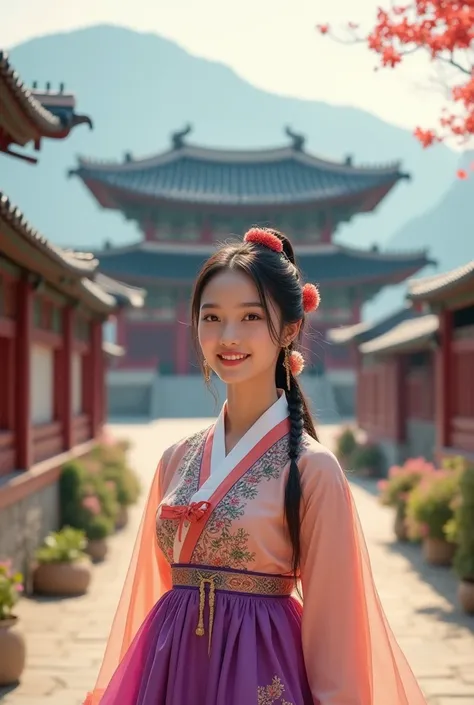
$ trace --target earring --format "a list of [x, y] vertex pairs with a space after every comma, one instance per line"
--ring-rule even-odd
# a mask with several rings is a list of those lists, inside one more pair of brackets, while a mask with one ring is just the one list
[[210, 384], [211, 374], [211, 370], [209, 365], [206, 359], [204, 359], [203, 362], [204, 377], [206, 384]]
[[290, 356], [290, 352], [289, 347], [285, 347], [284, 356], [284, 360], [283, 365], [285, 369], [286, 373], [286, 382], [287, 390], [290, 391], [291, 383], [291, 375]]

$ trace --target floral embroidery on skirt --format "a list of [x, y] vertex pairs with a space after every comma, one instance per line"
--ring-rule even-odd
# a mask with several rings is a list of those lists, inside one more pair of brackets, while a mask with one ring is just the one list
[[284, 699], [280, 699], [285, 691], [285, 687], [282, 683], [280, 678], [274, 675], [271, 685], [263, 686], [258, 686], [258, 705], [272, 705], [276, 704], [281, 705], [293, 705]]

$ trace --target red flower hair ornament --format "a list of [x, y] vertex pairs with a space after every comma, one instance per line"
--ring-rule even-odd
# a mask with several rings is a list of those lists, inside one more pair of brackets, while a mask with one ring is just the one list
[[276, 235], [262, 228], [252, 228], [244, 235], [244, 241], [247, 242], [257, 244], [268, 248], [278, 253], [283, 253], [283, 243]]
[[313, 284], [308, 283], [303, 286], [302, 292], [303, 304], [303, 308], [305, 313], [309, 313], [313, 312], [317, 310], [320, 304], [320, 294], [318, 288]]
[[[280, 254], [283, 253], [283, 243], [278, 237], [266, 229], [260, 228], [251, 228], [244, 236], [244, 242], [252, 243], [266, 247]], [[306, 283], [302, 288], [303, 308], [305, 313], [309, 313], [314, 311], [319, 307], [320, 301], [320, 295], [317, 287], [313, 284]]]
[[289, 365], [291, 373], [294, 377], [298, 376], [303, 371], [305, 366], [305, 362], [303, 357], [301, 353], [295, 350], [292, 350], [289, 355]]

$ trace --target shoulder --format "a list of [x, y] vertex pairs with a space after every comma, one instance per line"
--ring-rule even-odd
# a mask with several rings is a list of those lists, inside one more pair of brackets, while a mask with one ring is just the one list
[[345, 475], [335, 455], [326, 447], [319, 442], [305, 434], [303, 448], [303, 450], [298, 461], [298, 465], [300, 472], [303, 495], [308, 499], [314, 493], [322, 494], [328, 491], [346, 488], [347, 482]]

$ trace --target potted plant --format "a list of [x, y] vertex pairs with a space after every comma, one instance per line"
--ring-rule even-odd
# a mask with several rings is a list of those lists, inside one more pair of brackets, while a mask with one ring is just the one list
[[37, 564], [33, 573], [33, 585], [36, 593], [47, 595], [62, 596], [75, 596], [85, 594], [89, 586], [91, 578], [91, 568], [90, 561], [85, 552], [86, 540], [84, 531], [69, 527], [65, 527], [57, 532], [51, 532], [46, 538], [43, 545], [36, 551], [36, 558]]
[[366, 477], [381, 477], [384, 473], [386, 461], [385, 457], [379, 445], [371, 442], [367, 442], [357, 446], [352, 455], [351, 460], [352, 466], [356, 472]]
[[426, 476], [414, 489], [409, 496], [407, 504], [407, 525], [410, 538], [415, 540], [422, 539], [423, 556], [428, 563], [434, 565], [451, 565], [456, 546], [446, 534], [447, 523], [451, 521], [454, 515], [453, 502], [459, 490], [459, 476], [457, 472], [440, 470], [430, 475]]
[[344, 465], [350, 462], [352, 456], [357, 447], [357, 442], [355, 434], [352, 428], [348, 427], [344, 427], [336, 440], [336, 455], [342, 464]]
[[406, 523], [406, 511], [407, 501], [411, 491], [415, 488], [422, 478], [436, 471], [434, 465], [428, 462], [423, 458], [414, 458], [406, 461], [403, 466], [393, 466], [389, 469], [388, 480], [379, 480], [378, 487], [380, 492], [379, 499], [381, 504], [395, 508], [394, 528], [394, 532], [398, 540], [403, 541], [408, 540], [408, 533]]
[[23, 589], [23, 575], [14, 571], [10, 561], [0, 562], [0, 686], [5, 686], [17, 683], [24, 669], [26, 653], [25, 640], [18, 626], [18, 617], [12, 613], [13, 608], [17, 602]]
[[95, 563], [103, 561], [107, 555], [108, 549], [107, 537], [113, 532], [113, 523], [109, 518], [100, 514], [96, 514], [90, 518], [85, 529], [87, 540], [86, 552]]
[[455, 504], [455, 514], [453, 519], [449, 524], [447, 528], [448, 535], [457, 542], [457, 547], [453, 562], [453, 566], [460, 580], [458, 588], [458, 599], [465, 612], [469, 614], [474, 614], [474, 466], [466, 468], [462, 473], [460, 479], [460, 492]]

